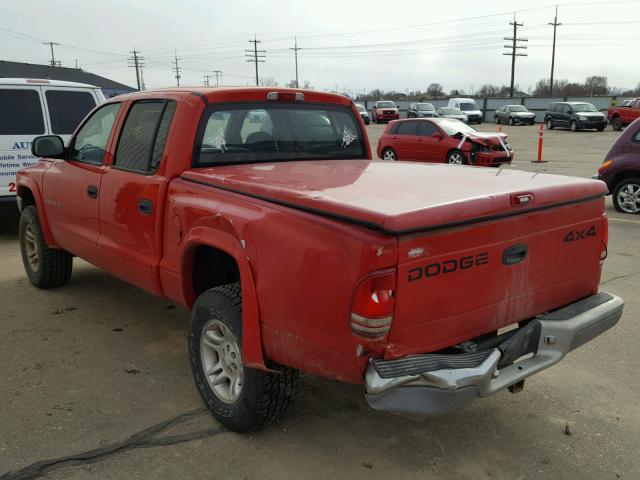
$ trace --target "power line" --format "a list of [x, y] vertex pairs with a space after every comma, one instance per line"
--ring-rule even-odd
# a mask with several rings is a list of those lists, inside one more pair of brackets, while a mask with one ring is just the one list
[[295, 61], [295, 84], [296, 88], [299, 88], [298, 69], [298, 51], [302, 48], [297, 46], [297, 37], [294, 37], [294, 47], [289, 49], [294, 51]]
[[177, 57], [177, 51], [174, 51], [174, 64], [175, 66], [171, 69], [175, 72], [175, 76], [177, 83], [178, 88], [180, 85], [180, 77], [181, 79], [180, 73], [181, 69], [179, 66], [178, 61], [182, 59]]
[[528, 39], [524, 38], [517, 38], [517, 28], [525, 25], [522, 23], [518, 23], [514, 12], [514, 18], [513, 22], [508, 23], [513, 26], [513, 37], [504, 37], [504, 40], [512, 41], [512, 45], [505, 45], [504, 48], [511, 49], [511, 52], [503, 53], [503, 55], [512, 56], [510, 91], [510, 97], [513, 98], [514, 96], [515, 61], [517, 56], [527, 56], [527, 54], [525, 53], [518, 52], [519, 49], [524, 50], [528, 46], [520, 45], [516, 42], [528, 42]]
[[144, 66], [144, 57], [139, 56], [139, 51], [135, 50], [135, 46], [131, 52], [133, 56], [132, 57], [128, 57], [129, 67], [135, 68], [136, 78], [138, 91], [142, 90], [141, 86], [142, 88], [140, 73], [141, 67]]
[[556, 30], [558, 26], [563, 25], [557, 21], [557, 6], [556, 6], [554, 19], [553, 23], [548, 24], [553, 26], [553, 41], [552, 54], [551, 71], [550, 78], [549, 95], [552, 96], [553, 94], [553, 87], [554, 71], [555, 61], [556, 39]]
[[246, 53], [244, 57], [254, 57], [247, 59], [247, 62], [251, 62], [255, 63], [255, 74], [256, 86], [259, 86], [259, 82], [258, 63], [263, 63], [265, 62], [264, 58], [266, 57], [266, 50], [257, 50], [257, 44], [262, 42], [258, 40], [254, 35], [254, 40], [249, 40], [250, 43], [253, 43], [254, 47], [253, 50], [246, 50], [244, 51], [252, 54], [247, 55]]

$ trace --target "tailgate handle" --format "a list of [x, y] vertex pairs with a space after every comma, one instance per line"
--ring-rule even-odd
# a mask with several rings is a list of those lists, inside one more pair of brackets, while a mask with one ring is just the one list
[[525, 244], [519, 244], [510, 247], [504, 250], [502, 258], [502, 263], [505, 265], [513, 265], [518, 263], [526, 259], [528, 250], [528, 246]]

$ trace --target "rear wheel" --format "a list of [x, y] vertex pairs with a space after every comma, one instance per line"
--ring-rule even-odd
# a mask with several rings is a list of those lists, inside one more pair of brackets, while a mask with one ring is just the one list
[[570, 123], [570, 130], [573, 132], [577, 132], [578, 130], [578, 124], [576, 120], [572, 120]]
[[382, 152], [382, 160], [389, 161], [393, 161], [397, 160], [397, 156], [394, 150], [390, 148], [385, 148]]
[[546, 129], [551, 130], [555, 127], [554, 126], [551, 118], [549, 117], [545, 120], [546, 128]]
[[73, 257], [69, 252], [49, 248], [45, 241], [36, 206], [28, 206], [22, 209], [19, 226], [19, 240], [24, 267], [30, 282], [36, 287], [44, 289], [59, 287], [69, 282], [72, 271]]
[[634, 214], [640, 214], [640, 178], [626, 178], [619, 182], [616, 186], [613, 193], [613, 203], [616, 210], [623, 213]]
[[615, 116], [612, 120], [612, 127], [614, 131], [618, 131], [622, 130], [623, 126], [622, 122], [619, 116]]
[[279, 420], [295, 398], [298, 381], [298, 370], [272, 363], [268, 365], [275, 373], [250, 369], [243, 365], [242, 344], [242, 300], [240, 284], [229, 284], [205, 291], [198, 298], [194, 306], [189, 326], [189, 359], [196, 386], [207, 408], [218, 421], [231, 430], [241, 432], [257, 430]]
[[467, 165], [467, 160], [463, 152], [457, 149], [455, 149], [448, 152], [446, 160], [448, 164], [461, 165]]

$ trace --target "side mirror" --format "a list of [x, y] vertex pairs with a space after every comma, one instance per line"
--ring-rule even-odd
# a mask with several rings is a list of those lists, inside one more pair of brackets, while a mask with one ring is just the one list
[[443, 135], [439, 132], [434, 132], [432, 135], [432, 137], [439, 140], [443, 138]]
[[62, 138], [56, 135], [48, 135], [46, 136], [40, 136], [35, 138], [32, 143], [31, 150], [32, 154], [37, 157], [56, 158], [60, 158], [65, 152], [64, 144]]

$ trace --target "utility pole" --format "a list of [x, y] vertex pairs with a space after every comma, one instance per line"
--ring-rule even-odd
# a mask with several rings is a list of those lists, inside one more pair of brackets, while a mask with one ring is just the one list
[[79, 60], [75, 59], [75, 69], [79, 69], [78, 61]]
[[56, 45], [60, 45], [59, 43], [55, 42], [43, 42], [43, 45], [49, 45], [51, 50], [51, 57], [50, 66], [55, 67], [55, 66], [59, 66], [59, 62], [56, 62], [54, 54], [54, 50], [53, 46]]
[[553, 36], [552, 59], [551, 67], [550, 82], [550, 88], [549, 95], [552, 96], [553, 94], [553, 90], [554, 68], [555, 61], [556, 39], [556, 32], [557, 26], [563, 25], [562, 23], [558, 23], [557, 18], [557, 14], [558, 8], [556, 4], [554, 22], [548, 24], [553, 26]]
[[146, 90], [146, 86], [144, 80], [143, 71], [141, 67], [140, 69], [140, 74], [141, 84], [141, 88], [142, 90]]
[[174, 51], [174, 64], [175, 66], [171, 69], [175, 72], [175, 76], [177, 83], [178, 88], [180, 85], [180, 77], [181, 79], [180, 73], [181, 69], [179, 66], [178, 61], [182, 59], [177, 57], [177, 51]]
[[513, 98], [514, 96], [514, 89], [515, 67], [515, 60], [517, 56], [527, 56], [527, 54], [518, 52], [519, 49], [526, 49], [527, 47], [519, 44], [516, 42], [526, 42], [529, 40], [525, 38], [517, 38], [517, 27], [525, 25], [522, 23], [517, 23], [514, 12], [514, 18], [513, 22], [508, 23], [513, 26], [513, 37], [504, 37], [504, 40], [512, 41], [512, 45], [505, 45], [504, 48], [511, 49], [511, 52], [503, 53], [503, 55], [512, 56], [511, 76], [510, 91], [510, 97]]
[[222, 81], [222, 71], [218, 70], [213, 71], [213, 72], [216, 78], [216, 86], [219, 86]]
[[203, 76], [204, 80], [204, 85], [208, 87], [209, 85], [210, 87], [209, 80], [209, 79], [213, 77], [212, 75], [205, 75]]
[[294, 51], [295, 61], [295, 80], [296, 88], [299, 88], [298, 71], [298, 50], [301, 50], [302, 48], [297, 46], [297, 37], [294, 37], [294, 47], [289, 49]]
[[257, 50], [257, 44], [262, 42], [258, 41], [256, 36], [254, 36], [254, 40], [249, 40], [250, 43], [253, 43], [254, 47], [253, 50], [246, 50], [244, 51], [250, 54], [245, 54], [246, 57], [254, 57], [247, 59], [247, 62], [251, 62], [255, 63], [256, 86], [259, 86], [258, 63], [262, 63], [266, 62], [263, 60], [266, 56], [266, 50]]
[[139, 55], [139, 51], [135, 50], [135, 46], [133, 50], [129, 52], [132, 53], [132, 57], [128, 57], [129, 67], [135, 68], [136, 74], [136, 78], [138, 91], [142, 91], [142, 84], [140, 74], [141, 67], [145, 65], [143, 63], [144, 58]]

